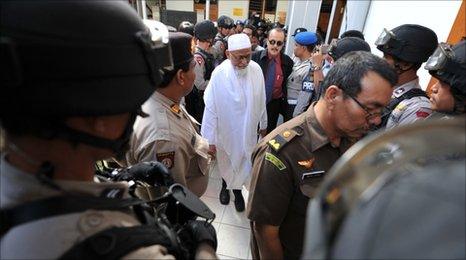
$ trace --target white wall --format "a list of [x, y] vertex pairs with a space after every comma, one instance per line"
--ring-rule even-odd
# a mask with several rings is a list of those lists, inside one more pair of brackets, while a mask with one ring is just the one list
[[[236, 21], [237, 20], [243, 20], [243, 21], [248, 18], [249, 4], [249, 0], [218, 0], [218, 14], [219, 18], [222, 15], [226, 15], [230, 17]], [[242, 16], [234, 16], [233, 14], [233, 10], [234, 8], [238, 8], [242, 9]]]
[[[437, 35], [440, 42], [446, 41], [461, 4], [461, 1], [457, 0], [433, 1], [394, 1], [390, 0], [386, 1], [377, 0], [371, 2], [371, 4], [363, 32], [367, 41], [371, 46], [373, 53], [382, 57], [382, 54], [373, 44], [383, 29], [383, 28], [392, 29], [402, 24], [411, 23], [423, 25], [433, 30]], [[427, 71], [423, 69], [424, 64], [418, 72], [420, 79], [420, 85], [425, 89], [431, 77]]]
[[190, 12], [194, 11], [194, 2], [191, 0], [167, 0], [166, 3], [166, 9], [169, 10], [186, 11], [190, 11]]
[[349, 0], [346, 5], [345, 12], [343, 18], [339, 35], [348, 30], [356, 30], [363, 31], [366, 20], [367, 15], [370, 8], [371, 2], [370, 0]]
[[280, 12], [285, 12], [288, 17], [288, 0], [277, 0], [276, 12], [275, 17], [275, 21], [278, 21], [278, 17]]

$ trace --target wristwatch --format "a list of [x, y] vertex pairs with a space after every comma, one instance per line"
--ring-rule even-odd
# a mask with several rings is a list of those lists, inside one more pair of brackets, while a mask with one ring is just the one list
[[313, 71], [321, 70], [323, 68], [320, 66], [312, 66]]

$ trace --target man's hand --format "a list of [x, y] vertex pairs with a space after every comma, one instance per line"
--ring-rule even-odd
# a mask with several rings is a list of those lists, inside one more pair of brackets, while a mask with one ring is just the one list
[[216, 152], [217, 154], [216, 146], [214, 145], [209, 145], [209, 149], [208, 153], [212, 158], [214, 161], [216, 158]]

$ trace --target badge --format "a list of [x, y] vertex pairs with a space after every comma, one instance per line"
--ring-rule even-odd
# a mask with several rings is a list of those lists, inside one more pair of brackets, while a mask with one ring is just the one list
[[288, 138], [291, 134], [291, 132], [290, 131], [286, 131], [281, 134], [286, 138]]
[[309, 178], [314, 178], [324, 176], [322, 175], [326, 172], [322, 170], [316, 170], [318, 171], [307, 172], [302, 174], [302, 180]]
[[394, 95], [397, 97], [401, 96], [405, 91], [405, 89], [404, 88], [400, 88], [396, 90], [395, 89]]
[[304, 80], [302, 84], [302, 91], [310, 93], [313, 93], [314, 91], [314, 83], [308, 80]]
[[280, 170], [280, 171], [286, 169], [286, 167], [284, 163], [278, 158], [274, 155], [268, 152], [266, 152], [265, 156], [265, 160], [270, 162]]
[[172, 112], [176, 113], [177, 115], [180, 111], [180, 108], [178, 104], [173, 104], [170, 108]]
[[304, 167], [304, 168], [308, 169], [312, 168], [312, 166], [315, 160], [315, 158], [310, 158], [312, 159], [299, 161], [298, 162], [299, 165]]
[[175, 152], [173, 151], [174, 152], [158, 153], [156, 155], [156, 159], [163, 164], [169, 169], [171, 169], [174, 165], [174, 160]]
[[401, 103], [396, 106], [395, 109], [395, 110], [400, 112], [405, 110], [407, 107], [402, 101]]
[[280, 146], [280, 144], [274, 139], [273, 139], [268, 142], [270, 146], [271, 146], [277, 151], [279, 150]]
[[195, 55], [194, 57], [196, 62], [200, 65], [202, 65], [204, 62], [204, 58], [203, 60], [202, 56]]
[[421, 108], [417, 111], [416, 112], [416, 116], [419, 118], [426, 118], [431, 114], [431, 110], [423, 108]]

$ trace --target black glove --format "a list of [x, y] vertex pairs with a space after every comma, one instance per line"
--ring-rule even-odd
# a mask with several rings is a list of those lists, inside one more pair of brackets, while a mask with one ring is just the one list
[[161, 163], [156, 161], [150, 162], [144, 162], [136, 164], [130, 167], [123, 170], [115, 176], [114, 180], [119, 181], [128, 181], [132, 180], [137, 181], [141, 181], [145, 182], [150, 185], [155, 186], [164, 186], [168, 187], [175, 183], [168, 169]]
[[205, 221], [193, 220], [184, 225], [183, 228], [184, 233], [189, 235], [190, 242], [194, 244], [192, 250], [195, 250], [200, 243], [206, 242], [210, 244], [216, 251], [217, 247], [217, 237], [216, 232], [213, 226], [209, 223]]

